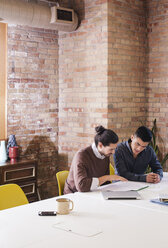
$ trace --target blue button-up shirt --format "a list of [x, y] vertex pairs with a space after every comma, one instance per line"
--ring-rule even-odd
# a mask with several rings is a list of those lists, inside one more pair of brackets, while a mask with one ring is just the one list
[[142, 152], [138, 154], [136, 158], [134, 158], [132, 150], [130, 147], [129, 143], [127, 143], [131, 140], [120, 143], [115, 150], [114, 158], [115, 166], [116, 175], [117, 174], [128, 179], [128, 180], [146, 182], [146, 175], [144, 174], [149, 164], [153, 173], [155, 173], [159, 174], [161, 179], [163, 176], [163, 172], [162, 167], [156, 156], [156, 155], [152, 147], [148, 145]]

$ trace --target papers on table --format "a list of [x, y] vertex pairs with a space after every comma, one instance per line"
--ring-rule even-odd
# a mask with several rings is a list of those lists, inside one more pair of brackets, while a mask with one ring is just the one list
[[67, 223], [63, 222], [59, 222], [55, 224], [54, 223], [53, 227], [70, 233], [80, 235], [80, 236], [91, 237], [99, 234], [103, 231], [98, 227], [93, 227], [88, 224], [89, 225], [85, 225], [80, 223], [74, 222], [70, 223], [66, 222]]
[[145, 183], [130, 181], [126, 181], [124, 182], [121, 181], [113, 183], [103, 186], [101, 186], [97, 189], [100, 189], [102, 191], [131, 191], [129, 190], [139, 191], [144, 189], [150, 186], [148, 185], [150, 184]]
[[151, 190], [162, 194], [163, 193], [167, 193], [167, 184], [168, 180], [166, 179], [165, 181], [164, 177], [161, 182], [163, 183], [152, 184], [150, 185], [151, 187], [150, 188]]

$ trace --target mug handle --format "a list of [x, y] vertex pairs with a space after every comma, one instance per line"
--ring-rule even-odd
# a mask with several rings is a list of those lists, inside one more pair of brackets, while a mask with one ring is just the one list
[[70, 200], [70, 201], [72, 205], [72, 207], [68, 210], [72, 211], [74, 207], [74, 205], [73, 201]]

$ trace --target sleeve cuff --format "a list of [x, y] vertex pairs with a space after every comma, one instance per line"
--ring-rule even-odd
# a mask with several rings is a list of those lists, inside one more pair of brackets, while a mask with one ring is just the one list
[[90, 190], [91, 190], [91, 191], [96, 189], [99, 185], [99, 181], [98, 178], [92, 178], [92, 182]]

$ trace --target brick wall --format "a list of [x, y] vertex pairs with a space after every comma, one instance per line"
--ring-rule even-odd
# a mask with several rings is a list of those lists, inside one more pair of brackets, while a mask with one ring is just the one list
[[108, 92], [107, 87], [107, 5], [106, 1], [85, 1], [81, 4], [82, 1], [75, 1], [73, 6], [78, 12], [79, 18], [81, 23], [78, 29], [72, 33], [59, 33], [59, 153], [66, 154], [65, 160], [60, 164], [65, 166], [70, 165], [73, 155], [78, 149], [87, 145], [93, 141], [94, 127], [101, 124], [107, 127], [107, 96]]
[[[126, 0], [119, 1], [109, 0], [78, 0], [70, 1], [61, 1], [61, 6], [74, 8], [79, 15], [80, 25], [76, 31], [69, 33], [64, 33], [18, 26], [10, 26], [8, 32], [8, 129], [8, 135], [15, 134], [20, 148], [21, 157], [38, 158], [39, 164], [39, 173], [38, 177], [42, 198], [54, 196], [57, 192], [57, 187], [55, 179], [55, 171], [68, 168], [74, 154], [78, 149], [91, 143], [94, 135], [94, 127], [100, 124], [113, 129], [119, 134], [120, 140], [128, 138], [133, 131], [142, 123], [152, 126], [152, 121], [156, 116], [158, 127], [159, 141], [161, 145], [161, 151], [166, 153], [167, 125], [166, 109], [167, 97], [167, 82], [166, 78], [167, 62], [166, 34], [167, 20], [165, 15], [166, 3], [161, 6], [154, 1], [150, 1], [149, 12], [145, 10], [144, 1], [135, 0], [130, 2]], [[149, 17], [146, 22], [146, 12]], [[148, 38], [147, 35], [147, 22], [148, 26]]]
[[41, 198], [53, 196], [57, 194], [55, 175], [58, 157], [58, 139], [57, 135], [58, 131], [58, 39], [57, 31], [53, 31], [17, 26], [8, 26], [8, 97], [7, 101], [8, 105], [8, 124], [7, 135], [15, 134], [19, 149], [20, 157], [27, 158], [33, 158], [38, 159], [38, 183], [40, 187]]
[[[91, 142], [94, 134], [94, 126], [100, 124], [113, 129], [119, 134], [121, 140], [129, 137], [134, 130], [142, 123], [146, 124], [146, 102], [147, 102], [145, 85], [147, 60], [146, 56], [147, 46], [147, 34], [144, 1], [116, 1], [111, 0], [109, 1], [84, 1], [83, 10], [79, 13], [84, 17], [78, 30], [72, 34], [59, 34], [59, 79], [60, 83], [59, 114], [59, 144], [60, 152], [68, 154], [67, 163], [64, 161], [65, 164], [70, 163], [74, 154], [80, 147], [85, 146]], [[79, 1], [75, 1], [74, 8], [82, 10], [78, 5]]]
[[159, 146], [161, 154], [159, 154], [161, 159], [168, 151], [168, 142], [167, 144], [168, 136], [168, 117], [167, 113], [168, 109], [167, 107], [168, 103], [168, 50], [167, 39], [168, 41], [168, 18], [167, 14], [168, 4], [166, 0], [159, 1], [155, 1], [151, 0], [147, 1], [148, 7], [148, 21], [147, 19], [148, 27], [148, 57], [149, 61], [147, 82], [148, 110], [147, 116], [148, 124], [152, 125], [153, 120], [156, 118], [158, 130], [157, 135], [157, 142]]
[[117, 131], [121, 139], [127, 139], [134, 132], [137, 127], [146, 122], [146, 104], [147, 100], [145, 83], [147, 62], [146, 54], [147, 48], [147, 41], [146, 22], [144, 1], [118, 1], [110, 0], [108, 6], [108, 123], [109, 127]]

